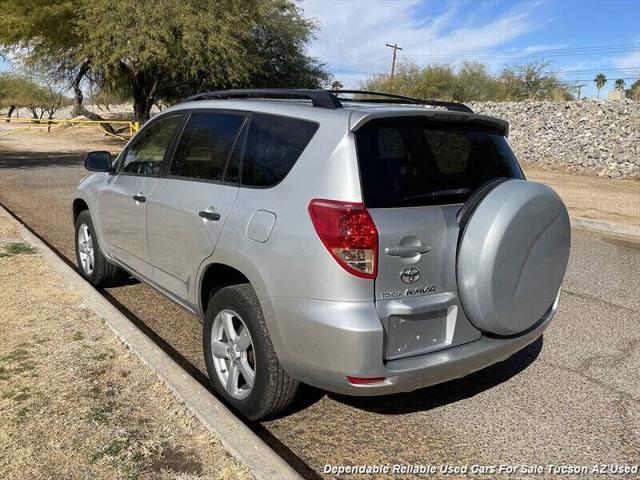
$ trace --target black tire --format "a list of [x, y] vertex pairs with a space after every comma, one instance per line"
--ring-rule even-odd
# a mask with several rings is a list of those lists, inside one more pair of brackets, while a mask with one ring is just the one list
[[[258, 299], [250, 284], [241, 284], [222, 288], [210, 299], [205, 317], [203, 336], [203, 347], [206, 366], [211, 384], [215, 391], [246, 417], [252, 420], [273, 416], [282, 411], [290, 404], [295, 396], [299, 383], [285, 372], [278, 360], [272, 344]], [[221, 383], [214, 366], [211, 339], [214, 321], [219, 312], [226, 309], [232, 310], [240, 316], [247, 327], [252, 338], [255, 363], [255, 382], [248, 396], [241, 400], [232, 397]]]
[[[81, 274], [96, 287], [109, 286], [116, 284], [124, 277], [124, 271], [117, 266], [107, 261], [100, 248], [90, 214], [88, 210], [83, 210], [78, 216], [75, 223], [75, 240], [76, 260]], [[89, 273], [83, 268], [80, 256], [78, 237], [79, 230], [83, 225], [87, 226], [92, 238], [94, 253], [94, 261], [93, 270]]]

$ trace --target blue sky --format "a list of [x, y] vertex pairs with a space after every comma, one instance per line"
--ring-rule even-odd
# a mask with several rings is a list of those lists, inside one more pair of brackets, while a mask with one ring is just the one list
[[422, 64], [441, 62], [457, 64], [463, 59], [475, 59], [487, 64], [491, 72], [499, 72], [503, 66], [528, 62], [540, 57], [552, 62], [550, 68], [563, 80], [586, 80], [582, 95], [595, 96], [596, 90], [592, 80], [600, 70], [610, 79], [602, 94], [612, 88], [615, 78], [625, 78], [628, 86], [640, 76], [640, 0], [530, 0], [526, 1], [506, 0], [480, 1], [475, 0], [305, 0], [300, 3], [307, 17], [315, 18], [321, 28], [309, 51], [328, 64], [334, 76], [350, 89], [369, 75], [390, 71], [392, 51], [384, 43], [396, 43], [404, 49], [398, 58]]
[[[409, 60], [423, 65], [429, 63], [458, 63], [463, 59], [475, 59], [487, 64], [492, 72], [498, 73], [503, 66], [531, 61], [539, 57], [552, 61], [550, 68], [563, 80], [585, 80], [584, 96], [596, 96], [596, 90], [592, 79], [601, 70], [610, 80], [603, 90], [605, 96], [616, 78], [625, 78], [628, 85], [640, 76], [640, 0], [322, 0], [302, 0], [299, 4], [307, 17], [315, 18], [320, 28], [316, 38], [309, 47], [310, 53], [328, 65], [334, 76], [348, 88], [354, 88], [371, 74], [389, 72], [392, 52], [384, 43], [398, 43], [403, 49], [398, 60]], [[9, 66], [0, 60], [0, 71]]]

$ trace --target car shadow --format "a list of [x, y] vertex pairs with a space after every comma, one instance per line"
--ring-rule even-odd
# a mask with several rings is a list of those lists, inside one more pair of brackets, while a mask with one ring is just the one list
[[376, 397], [356, 397], [329, 393], [328, 395], [334, 400], [361, 410], [387, 415], [405, 414], [420, 411], [426, 411], [466, 399], [492, 388], [506, 381], [525, 370], [539, 355], [542, 349], [544, 341], [542, 336], [534, 342], [505, 360], [468, 375], [462, 378], [410, 392]]
[[45, 167], [60, 166], [82, 166], [84, 161], [85, 153], [81, 152], [39, 152], [17, 151], [0, 151], [0, 169], [8, 168], [15, 169], [33, 169]]

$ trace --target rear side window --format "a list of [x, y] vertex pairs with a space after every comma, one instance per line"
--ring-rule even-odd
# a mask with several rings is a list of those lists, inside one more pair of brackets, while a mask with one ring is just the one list
[[246, 117], [238, 115], [215, 113], [196, 113], [191, 115], [178, 142], [169, 173], [171, 175], [198, 179], [215, 180], [221, 180], [228, 162], [245, 121]]
[[487, 181], [498, 177], [523, 178], [519, 165], [504, 136], [497, 131], [487, 127], [445, 122], [431, 122], [423, 118], [411, 118], [375, 120], [364, 125], [356, 134], [358, 158], [365, 205], [371, 208], [382, 208], [439, 205], [464, 202], [475, 189]]
[[259, 114], [253, 114], [248, 132], [242, 169], [242, 184], [247, 186], [268, 187], [275, 185], [284, 179], [300, 156], [315, 133], [318, 127], [316, 123], [290, 118]]

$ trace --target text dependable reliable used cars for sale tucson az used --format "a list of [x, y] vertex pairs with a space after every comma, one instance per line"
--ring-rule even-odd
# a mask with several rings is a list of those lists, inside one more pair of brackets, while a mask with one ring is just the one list
[[108, 152], [88, 153], [84, 166], [95, 173], [81, 181], [73, 201], [77, 258], [83, 275], [95, 285], [114, 284], [126, 271], [202, 318], [204, 355], [212, 387], [250, 420], [276, 414], [290, 403], [300, 382], [347, 395], [377, 395], [410, 391], [466, 375], [507, 358], [539, 337], [554, 315], [569, 256], [570, 228], [567, 210], [557, 194], [545, 185], [527, 181], [507, 141], [508, 125], [503, 120], [475, 114], [463, 104], [420, 100], [371, 92], [273, 89], [220, 91], [201, 94], [158, 114], [133, 137], [114, 161]]

